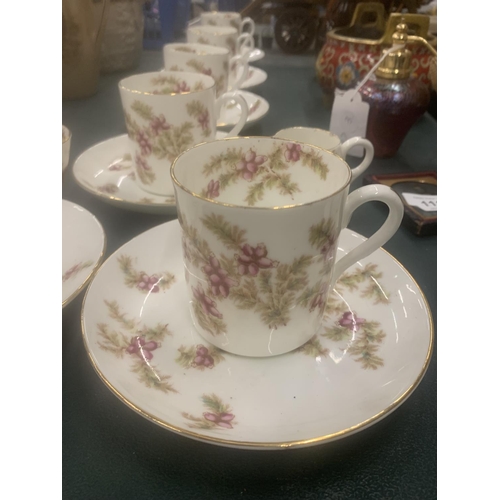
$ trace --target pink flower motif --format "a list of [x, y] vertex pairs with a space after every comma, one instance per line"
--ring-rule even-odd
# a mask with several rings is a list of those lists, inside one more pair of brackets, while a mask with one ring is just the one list
[[362, 318], [357, 317], [354, 313], [348, 311], [344, 313], [342, 317], [339, 321], [340, 326], [347, 328], [354, 332], [358, 329], [358, 326], [366, 322], [366, 320]]
[[212, 199], [217, 197], [220, 195], [219, 191], [220, 185], [219, 181], [210, 180], [210, 181], [207, 188], [207, 198], [208, 198]]
[[264, 156], [257, 156], [254, 151], [250, 150], [243, 156], [241, 160], [237, 163], [236, 168], [240, 173], [245, 180], [250, 181], [253, 179], [254, 175], [258, 172], [259, 168], [268, 158]]
[[261, 243], [254, 247], [252, 247], [248, 244], [244, 244], [241, 248], [242, 254], [236, 256], [238, 263], [238, 270], [241, 275], [251, 274], [251, 276], [256, 276], [260, 269], [266, 269], [277, 266], [277, 262], [267, 258], [267, 250], [265, 245]]
[[320, 251], [323, 256], [325, 261], [331, 260], [334, 257], [336, 240], [334, 236], [332, 234], [328, 239], [327, 243], [325, 243], [322, 247]]
[[286, 145], [286, 149], [284, 154], [287, 161], [297, 162], [300, 159], [301, 145], [292, 143], [287, 143]]
[[212, 71], [209, 67], [208, 69], [204, 69], [202, 72], [202, 74], [209, 75], [207, 76], [212, 76]]
[[229, 291], [232, 286], [236, 286], [238, 283], [227, 275], [229, 274], [225, 270], [221, 268], [218, 259], [212, 254], [209, 259], [209, 264], [204, 266], [203, 269], [209, 278], [212, 292], [216, 296], [220, 295], [225, 298], [229, 295]]
[[160, 290], [158, 283], [160, 282], [160, 278], [155, 275], [149, 276], [145, 274], [142, 274], [140, 280], [137, 284], [137, 286], [140, 290], [149, 291], [153, 293], [158, 293]]
[[147, 163], [146, 161], [140, 154], [136, 153], [135, 161], [136, 163], [136, 168], [140, 170], [146, 171], [150, 171], [152, 169], [151, 168]]
[[182, 92], [186, 92], [190, 91], [190, 88], [185, 81], [183, 81], [178, 83], [177, 84], [174, 91], [175, 92], [177, 93]]
[[171, 129], [171, 125], [167, 123], [165, 118], [163, 114], [161, 114], [157, 117], [155, 117], [151, 120], [150, 125], [153, 135], [158, 136], [162, 131]]
[[200, 285], [196, 288], [192, 287], [192, 291], [195, 298], [201, 305], [205, 313], [216, 317], [220, 319], [224, 316], [217, 310], [215, 301], [206, 296], [202, 289]]
[[314, 297], [311, 303], [310, 308], [311, 313], [315, 308], [323, 309], [327, 298], [328, 292], [328, 285], [325, 283], [321, 285], [320, 289], [316, 295]]
[[201, 345], [197, 345], [196, 355], [192, 363], [192, 366], [195, 367], [199, 366], [207, 368], [213, 368], [214, 364], [214, 358], [210, 355], [208, 350], [205, 346]]
[[158, 348], [160, 344], [154, 341], [148, 341], [147, 343], [144, 337], [135, 336], [132, 340], [130, 344], [126, 350], [129, 354], [135, 354], [143, 360], [148, 361], [152, 359], [153, 357], [152, 351]]
[[218, 426], [231, 429], [233, 428], [230, 422], [234, 419], [235, 416], [233, 414], [224, 412], [220, 413], [204, 412], [203, 415], [206, 420], [214, 423]]
[[141, 153], [146, 156], [152, 153], [152, 146], [149, 140], [149, 139], [144, 131], [138, 130], [140, 131], [137, 131], [136, 139], [141, 149]]
[[206, 111], [198, 116], [198, 122], [202, 129], [202, 130], [206, 130], [208, 128], [209, 124], [209, 116], [208, 111]]

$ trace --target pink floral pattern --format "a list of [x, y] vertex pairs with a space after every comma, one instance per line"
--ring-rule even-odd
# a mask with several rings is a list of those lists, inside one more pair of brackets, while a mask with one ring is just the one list
[[75, 276], [82, 270], [91, 266], [92, 266], [93, 262], [91, 261], [87, 261], [85, 262], [81, 262], [77, 264], [76, 264], [63, 273], [62, 277], [62, 281], [63, 283], [67, 281]]
[[201, 371], [208, 369], [212, 369], [219, 363], [225, 359], [220, 350], [214, 346], [207, 347], [199, 343], [198, 345], [189, 347], [189, 348], [182, 346], [178, 349], [179, 354], [176, 360], [176, 362], [185, 368], [194, 368]]
[[126, 255], [120, 255], [117, 260], [121, 270], [124, 275], [126, 285], [131, 288], [134, 288], [144, 293], [158, 293], [162, 290], [166, 290], [174, 284], [176, 280], [174, 274], [167, 272], [149, 274], [143, 271], [138, 271], [134, 268], [132, 258]]
[[162, 374], [160, 370], [152, 364], [154, 354], [161, 346], [166, 337], [172, 335], [166, 323], [159, 323], [155, 326], [141, 325], [141, 320], [134, 319], [127, 316], [116, 301], [104, 301], [108, 311], [108, 315], [113, 324], [100, 323], [96, 326], [99, 338], [98, 344], [101, 349], [113, 355], [119, 359], [127, 358], [131, 371], [137, 375], [139, 381], [148, 387], [166, 393], [177, 392], [170, 381], [171, 376]]
[[238, 270], [241, 276], [249, 274], [252, 276], [256, 276], [260, 269], [268, 269], [272, 267], [277, 267], [278, 263], [272, 260], [267, 257], [267, 248], [262, 242], [255, 247], [252, 247], [247, 243], [241, 247], [241, 253], [236, 256], [238, 264]]
[[277, 190], [282, 196], [288, 196], [293, 200], [294, 194], [301, 191], [299, 184], [293, 181], [291, 175], [288, 171], [290, 167], [300, 161], [300, 165], [312, 169], [322, 180], [326, 180], [329, 170], [319, 151], [305, 148], [299, 144], [279, 142], [275, 144], [275, 147], [264, 155], [252, 148], [245, 151], [241, 148], [229, 148], [223, 153], [213, 156], [203, 167], [203, 174], [214, 182], [219, 182], [218, 193], [230, 186], [245, 180], [248, 184], [247, 195], [244, 200], [248, 206], [254, 206], [263, 199], [266, 190]]
[[182, 416], [189, 421], [188, 426], [192, 428], [207, 429], [211, 429], [213, 430], [218, 428], [227, 429], [232, 429], [235, 424], [235, 417], [229, 405], [223, 403], [220, 397], [214, 394], [209, 395], [205, 394], [202, 397], [203, 404], [208, 411], [203, 412], [201, 417], [196, 417], [186, 412], [182, 412]]
[[222, 295], [222, 297], [226, 297], [229, 295], [229, 291], [231, 287], [238, 285], [237, 281], [229, 277], [228, 272], [221, 268], [219, 261], [214, 255], [210, 255], [208, 264], [203, 267], [203, 270], [206, 274], [210, 282], [211, 290], [214, 296]]
[[196, 288], [192, 287], [192, 291], [195, 298], [201, 306], [205, 314], [213, 316], [217, 318], [222, 319], [222, 314], [217, 310], [215, 301], [209, 298], [204, 292], [200, 285]]

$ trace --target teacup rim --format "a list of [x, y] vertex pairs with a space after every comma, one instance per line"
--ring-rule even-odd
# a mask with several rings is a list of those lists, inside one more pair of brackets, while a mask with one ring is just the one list
[[[313, 131], [318, 132], [322, 134], [329, 134], [337, 139], [337, 143], [335, 147], [336, 148], [342, 144], [340, 137], [336, 134], [333, 133], [326, 129], [322, 129], [317, 127], [297, 126], [292, 127], [286, 127], [279, 130], [272, 136], [281, 139], [286, 139], [286, 138], [276, 136], [278, 133], [290, 130], [298, 130]], [[313, 145], [313, 146], [321, 148], [322, 147]], [[311, 145], [313, 144], [308, 144]]]
[[194, 26], [190, 26], [188, 29], [190, 30], [203, 29], [210, 29], [225, 30], [227, 31], [211, 32], [208, 34], [215, 35], [234, 35], [234, 34], [238, 35], [238, 31], [236, 28], [228, 26], [222, 26], [202, 25], [198, 25]]
[[[172, 49], [174, 50], [172, 51], [178, 53], [175, 51], [175, 47], [190, 46], [198, 48], [203, 48], [203, 50], [207, 51], [206, 54], [192, 54], [197, 56], [208, 55], [230, 55], [230, 52], [228, 48], [219, 46], [204, 44], [193, 42], [173, 42], [164, 45], [163, 50], [171, 51], [169, 50]], [[207, 52], [210, 50], [215, 50], [212, 52]]]
[[[153, 96], [158, 97], [181, 95], [188, 95], [203, 92], [212, 88], [215, 88], [215, 80], [211, 76], [193, 72], [181, 71], [160, 70], [158, 71], [147, 72], [130, 75], [120, 80], [118, 84], [119, 89], [136, 94]], [[150, 75], [158, 75], [160, 74], [173, 74], [174, 76], [187, 75], [191, 77], [195, 76], [210, 79], [212, 83], [208, 87], [198, 90], [194, 90], [161, 94], [154, 94], [156, 93], [142, 91], [125, 87], [122, 82], [135, 77]]]
[[[235, 136], [216, 140], [199, 143], [187, 149], [178, 155], [172, 163], [170, 169], [170, 176], [173, 182], [181, 189], [192, 196], [201, 200], [215, 205], [233, 208], [255, 210], [286, 210], [308, 206], [322, 202], [337, 195], [345, 189], [348, 188], [352, 181], [352, 170], [344, 159], [333, 152], [321, 147], [298, 141], [280, 138], [273, 136]], [[291, 142], [313, 148], [322, 152], [333, 156], [343, 164], [347, 171], [347, 179], [343, 185], [333, 192], [323, 197], [309, 202], [290, 205], [283, 205], [271, 207], [259, 207], [234, 204], [222, 202], [202, 196], [188, 189], [179, 181], [175, 175], [175, 167], [180, 158], [195, 149], [216, 142], [241, 140], [242, 139], [252, 139], [256, 140], [269, 139], [273, 139], [285, 142]]]
[[212, 11], [208, 12], [201, 12], [200, 17], [216, 16], [221, 15], [227, 16], [228, 15], [232, 15], [232, 17], [242, 17], [240, 12], [234, 11]]

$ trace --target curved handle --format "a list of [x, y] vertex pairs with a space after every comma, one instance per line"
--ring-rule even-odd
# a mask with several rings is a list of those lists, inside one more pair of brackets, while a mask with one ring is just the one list
[[243, 33], [245, 31], [244, 27], [247, 23], [250, 27], [248, 31], [247, 32], [252, 36], [254, 35], [255, 31], [255, 22], [250, 17], [246, 17], [242, 19], [241, 29]]
[[[236, 53], [241, 55], [245, 55], [245, 54], [250, 52], [254, 49], [255, 45], [253, 36], [248, 33], [243, 33], [238, 37], [237, 42], [237, 48]], [[243, 53], [243, 48], [248, 46], [248, 50], [244, 52]]]
[[246, 123], [248, 116], [248, 105], [246, 101], [239, 93], [235, 92], [227, 92], [218, 98], [215, 103], [215, 113], [217, 117], [219, 117], [222, 106], [225, 102], [230, 101], [235, 101], [240, 105], [241, 109], [241, 115], [239, 120], [237, 124], [228, 132], [227, 137], [236, 136], [243, 128]]
[[108, 15], [109, 4], [109, 0], [101, 0], [103, 1], [103, 5], [101, 14], [101, 18], [98, 29], [96, 33], [95, 40], [94, 42], [96, 46], [99, 46], [102, 40], [104, 33]]
[[373, 235], [358, 246], [349, 252], [335, 264], [332, 283], [333, 286], [342, 273], [359, 260], [368, 256], [387, 242], [396, 232], [400, 226], [404, 212], [403, 204], [399, 196], [388, 186], [377, 184], [360, 187], [348, 196], [344, 210], [342, 225], [342, 230], [346, 227], [350, 220], [353, 212], [360, 206], [371, 201], [380, 201], [386, 204], [389, 208], [389, 214], [383, 225]]
[[[243, 83], [247, 79], [249, 70], [248, 61], [248, 56], [236, 55], [230, 59], [229, 64], [230, 71], [234, 64], [236, 64], [235, 73], [236, 71], [236, 77], [234, 81], [230, 84], [230, 90], [236, 90], [240, 88]], [[237, 77], [238, 73], [238, 67], [242, 66], [243, 68], [241, 76], [239, 78]]]
[[347, 140], [342, 144], [340, 146], [336, 152], [344, 161], [349, 150], [355, 146], [362, 146], [365, 150], [365, 156], [360, 165], [355, 168], [351, 169], [352, 176], [352, 180], [351, 182], [361, 175], [370, 165], [374, 157], [374, 148], [372, 143], [368, 140], [364, 138], [358, 137], [354, 137]]

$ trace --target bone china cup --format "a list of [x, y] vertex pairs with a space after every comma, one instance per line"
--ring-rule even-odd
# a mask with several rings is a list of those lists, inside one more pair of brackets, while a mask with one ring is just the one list
[[254, 49], [254, 41], [253, 36], [248, 33], [239, 34], [237, 29], [232, 27], [200, 25], [197, 25], [187, 28], [187, 43], [197, 43], [229, 48], [231, 56], [238, 55], [245, 55], [250, 51]]
[[[181, 154], [172, 165], [171, 173], [174, 184], [179, 221], [182, 228], [183, 255], [191, 315], [196, 329], [203, 338], [219, 348], [238, 355], [261, 357], [277, 355], [296, 349], [311, 339], [320, 327], [329, 291], [341, 273], [385, 244], [399, 228], [403, 214], [403, 205], [397, 194], [384, 185], [364, 186], [348, 194], [351, 177], [351, 169], [339, 156], [317, 147], [270, 137], [247, 137], [227, 139], [198, 145]], [[389, 214], [383, 225], [370, 237], [335, 263], [339, 234], [347, 225], [354, 210], [368, 201], [381, 201], [389, 207]]]
[[255, 22], [249, 17], [242, 18], [241, 14], [237, 12], [205, 12], [201, 14], [200, 19], [202, 25], [223, 26], [233, 27], [237, 29], [239, 34], [243, 33], [245, 30], [245, 26], [249, 26], [248, 33], [253, 36], [255, 31]]
[[248, 107], [243, 97], [229, 92], [216, 99], [215, 81], [212, 77], [195, 73], [161, 71], [130, 76], [120, 81], [119, 88], [129, 139], [130, 150], [135, 167], [136, 182], [145, 191], [159, 195], [172, 196], [174, 191], [170, 175], [171, 162], [182, 152], [196, 144], [215, 139], [217, 119], [223, 103], [234, 99], [241, 107], [241, 115], [239, 121], [227, 135], [237, 135], [245, 125], [248, 114]]
[[[231, 76], [235, 80], [231, 87], [231, 90], [237, 90], [246, 79], [248, 74], [248, 58], [240, 56], [236, 56], [230, 57], [229, 49], [221, 47], [192, 43], [174, 43], [164, 45], [163, 50], [163, 57], [165, 70], [176, 71], [194, 72], [204, 74], [212, 77], [215, 81], [217, 97], [228, 90], [230, 69], [231, 67]], [[239, 77], [236, 81], [236, 76], [240, 65], [243, 69]]]
[[293, 127], [279, 130], [275, 135], [275, 137], [301, 142], [323, 148], [333, 152], [345, 160], [350, 149], [356, 146], [364, 147], [365, 155], [362, 161], [357, 167], [352, 169], [352, 180], [354, 180], [367, 170], [373, 160], [374, 154], [374, 148], [372, 144], [368, 139], [360, 137], [354, 137], [347, 140], [343, 143], [337, 135], [333, 134], [327, 130], [307, 127]]

